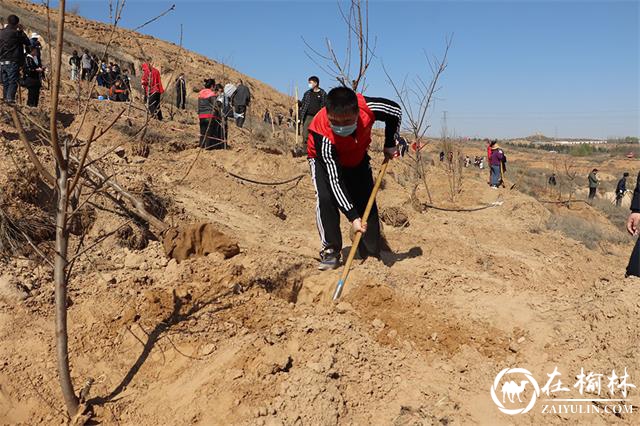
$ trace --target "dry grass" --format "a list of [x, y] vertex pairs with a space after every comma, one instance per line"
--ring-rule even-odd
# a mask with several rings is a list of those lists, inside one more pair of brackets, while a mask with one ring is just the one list
[[627, 236], [622, 232], [617, 230], [613, 231], [603, 225], [574, 216], [562, 215], [553, 215], [546, 224], [547, 229], [558, 231], [568, 237], [581, 242], [588, 248], [593, 249], [597, 248], [600, 243], [605, 242], [617, 244], [622, 244], [628, 242]]
[[598, 198], [592, 201], [592, 206], [602, 212], [609, 220], [614, 226], [624, 232], [628, 215], [629, 215], [629, 208], [619, 207], [610, 201], [602, 198]]

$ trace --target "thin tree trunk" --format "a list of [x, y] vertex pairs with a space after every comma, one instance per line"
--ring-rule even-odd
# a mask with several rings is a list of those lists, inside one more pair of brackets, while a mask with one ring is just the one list
[[68, 232], [67, 225], [68, 187], [68, 147], [64, 144], [64, 152], [59, 140], [56, 118], [58, 107], [58, 100], [61, 72], [61, 60], [63, 44], [65, 13], [65, 0], [60, 0], [58, 14], [56, 49], [53, 65], [53, 72], [51, 90], [51, 106], [50, 121], [51, 145], [56, 159], [57, 177], [56, 242], [56, 251], [54, 261], [55, 302], [56, 318], [56, 345], [59, 379], [68, 414], [72, 418], [77, 414], [79, 402], [72, 384], [69, 364], [67, 318], [67, 271]]
[[55, 300], [56, 318], [56, 336], [58, 371], [60, 384], [69, 416], [73, 418], [78, 410], [78, 399], [75, 393], [71, 379], [69, 363], [67, 321], [67, 276], [66, 272], [67, 266], [68, 239], [67, 220], [67, 201], [68, 180], [67, 170], [63, 167], [58, 167], [58, 196], [56, 216], [56, 251], [54, 261]]
[[[423, 162], [424, 161], [420, 152], [420, 151], [417, 151], [417, 162], [420, 168], [420, 172], [419, 172], [423, 180], [424, 185], [428, 196], [429, 202], [431, 204], [433, 204], [431, 193], [428, 185], [426, 173]], [[418, 150], [420, 149], [420, 146], [418, 142]]]
[[[295, 138], [296, 150], [299, 145], [299, 137], [298, 139], [299, 133], [299, 120], [298, 93], [298, 89], [296, 85], [295, 90], [295, 101], [294, 105], [295, 117], [295, 127], [294, 125], [295, 133]], [[302, 141], [303, 143], [306, 141]]]

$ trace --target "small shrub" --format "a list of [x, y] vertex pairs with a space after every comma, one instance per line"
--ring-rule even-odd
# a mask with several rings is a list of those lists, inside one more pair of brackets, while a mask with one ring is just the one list
[[578, 144], [580, 145], [572, 146], [569, 152], [570, 155], [580, 157], [593, 155], [596, 150], [594, 146], [590, 144]]
[[150, 125], [146, 129], [143, 140], [151, 144], [166, 144], [171, 140], [171, 136], [167, 132], [162, 129], [159, 129]]

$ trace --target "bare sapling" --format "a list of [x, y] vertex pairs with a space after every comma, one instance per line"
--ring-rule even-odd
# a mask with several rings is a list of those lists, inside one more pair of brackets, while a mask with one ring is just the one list
[[375, 48], [375, 39], [372, 47], [370, 42], [369, 27], [369, 0], [350, 0], [345, 8], [339, 1], [338, 6], [339, 12], [346, 26], [347, 35], [345, 48], [342, 54], [338, 52], [329, 38], [325, 38], [325, 53], [315, 49], [303, 38], [304, 42], [308, 49], [305, 54], [325, 72], [345, 87], [350, 87], [355, 91], [365, 92], [366, 86], [366, 73], [374, 56]]
[[[59, 0], [55, 49], [52, 53], [52, 68], [49, 123], [48, 129], [23, 112], [15, 104], [9, 111], [20, 140], [41, 178], [55, 190], [55, 246], [50, 259], [31, 242], [36, 251], [48, 264], [53, 265], [53, 275], [55, 290], [55, 317], [57, 372], [67, 415], [71, 419], [83, 415], [84, 409], [80, 394], [87, 395], [89, 390], [85, 387], [82, 392], [76, 392], [72, 379], [69, 355], [67, 316], [68, 302], [68, 286], [73, 266], [76, 260], [114, 232], [105, 234], [88, 247], [83, 247], [86, 231], [82, 233], [74, 250], [70, 250], [70, 236], [74, 218], [89, 199], [98, 194], [113, 198], [107, 191], [112, 191], [128, 203], [136, 218], [146, 221], [161, 235], [169, 228], [164, 222], [148, 212], [143, 201], [115, 182], [112, 175], [108, 175], [101, 170], [98, 164], [112, 149], [92, 159], [90, 153], [93, 143], [107, 132], [123, 114], [123, 109], [108, 126], [96, 132], [96, 126], [91, 126], [86, 141], [78, 136], [86, 118], [90, 98], [87, 97], [79, 128], [75, 135], [60, 134], [57, 121], [59, 108], [66, 0]], [[40, 130], [39, 136], [53, 157], [53, 173], [40, 161], [34, 149], [34, 142], [29, 139], [22, 123], [22, 119], [28, 120]], [[83, 189], [89, 189], [89, 194], [82, 194]]]
[[429, 78], [425, 79], [420, 75], [415, 76], [410, 82], [406, 76], [400, 84], [394, 79], [383, 64], [385, 74], [394, 91], [403, 111], [403, 127], [409, 137], [409, 145], [414, 148], [409, 150], [407, 156], [413, 161], [415, 175], [417, 180], [414, 184], [413, 192], [414, 196], [419, 183], [423, 183], [430, 203], [432, 203], [432, 197], [428, 182], [426, 159], [423, 149], [427, 142], [427, 132], [431, 126], [429, 122], [429, 114], [433, 107], [436, 94], [440, 91], [439, 80], [446, 69], [448, 52], [452, 42], [452, 35], [445, 40], [445, 49], [441, 58], [431, 57], [425, 52]]

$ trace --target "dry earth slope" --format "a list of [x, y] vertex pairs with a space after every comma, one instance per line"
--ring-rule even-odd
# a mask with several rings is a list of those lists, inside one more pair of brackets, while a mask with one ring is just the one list
[[[241, 131], [232, 126], [230, 149], [219, 153], [196, 150], [197, 126], [191, 113], [180, 113], [147, 136], [149, 156], [141, 157], [129, 134], [145, 120], [136, 109], [93, 148], [100, 153], [121, 145], [125, 150], [110, 154], [105, 161], [124, 187], [156, 196], [169, 223], [210, 222], [238, 242], [242, 252], [228, 260], [217, 254], [176, 262], [165, 257], [159, 240], [127, 247], [127, 236], [115, 235], [82, 258], [72, 275], [69, 314], [72, 375], [78, 390], [89, 377], [96, 379], [90, 394], [96, 421], [102, 424], [221, 424], [273, 425], [390, 424], [638, 424], [637, 414], [543, 414], [540, 401], [532, 411], [514, 417], [500, 413], [489, 393], [497, 372], [508, 367], [528, 368], [542, 386], [556, 365], [570, 388], [581, 369], [604, 372], [628, 370], [635, 384], [640, 373], [639, 349], [640, 283], [622, 274], [632, 243], [630, 237], [621, 244], [605, 243], [593, 250], [541, 225], [557, 211], [514, 189], [488, 190], [484, 173], [468, 168], [457, 205], [471, 207], [502, 200], [502, 205], [471, 213], [413, 209], [410, 160], [394, 161], [378, 199], [381, 209], [397, 208], [408, 216], [408, 227], [384, 226], [393, 253], [355, 265], [339, 305], [328, 302], [340, 271], [320, 273], [316, 269], [318, 242], [315, 226], [315, 199], [305, 160], [282, 153], [286, 139], [256, 139], [259, 130]], [[34, 257], [3, 260], [0, 266], [0, 424], [57, 424], [64, 421], [55, 368], [51, 271]], [[0, 188], [39, 211], [47, 208], [19, 188], [29, 180], [27, 159], [3, 113], [0, 123]], [[125, 223], [107, 200], [95, 199], [87, 243]], [[437, 164], [428, 167], [434, 204], [449, 207], [446, 172]], [[116, 104], [93, 102], [88, 121], [104, 127], [120, 110]], [[69, 21], [79, 36], [95, 42], [103, 35], [97, 24], [74, 18]], [[88, 131], [75, 114], [73, 96], [69, 92], [60, 106], [70, 119], [65, 132]], [[282, 186], [258, 186], [232, 177], [228, 172], [272, 182], [304, 173], [304, 179]], [[585, 205], [563, 212], [614, 228], [599, 212]], [[265, 87], [263, 99], [286, 99]], [[464, 147], [470, 155], [481, 154], [482, 147], [471, 144]], [[164, 44], [169, 62], [179, 47]], [[532, 156], [523, 153], [513, 160], [526, 165]], [[374, 170], [382, 155], [374, 149]], [[163, 42], [142, 38], [150, 47]], [[628, 395], [638, 405], [635, 388]], [[189, 53], [195, 64], [202, 59]], [[531, 398], [530, 386], [522, 397]]]

